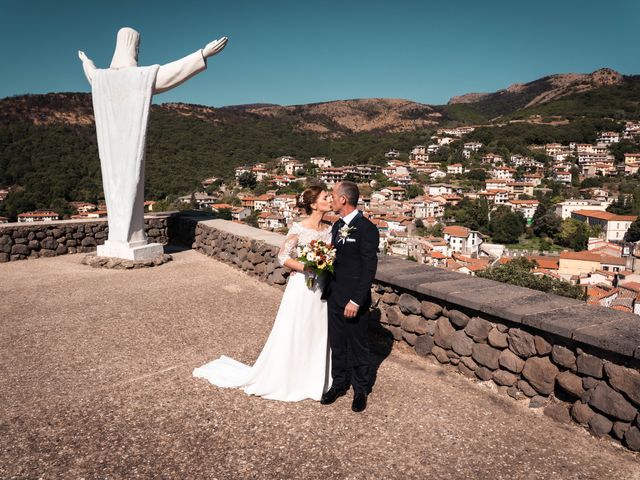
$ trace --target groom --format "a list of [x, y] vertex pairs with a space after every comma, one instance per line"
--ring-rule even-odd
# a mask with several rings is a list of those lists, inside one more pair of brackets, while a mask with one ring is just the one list
[[[347, 392], [351, 383], [354, 390], [352, 410], [359, 413], [366, 408], [369, 383], [369, 355], [367, 327], [367, 311], [371, 302], [371, 286], [376, 273], [379, 232], [375, 225], [356, 210], [360, 191], [354, 182], [344, 181], [337, 184], [333, 190], [332, 208], [341, 218], [332, 227], [332, 242], [337, 251], [334, 266], [334, 274], [329, 280], [324, 295], [327, 299], [328, 309], [328, 333], [331, 350], [332, 386], [321, 398], [321, 404], [330, 404]], [[352, 379], [347, 378], [347, 350], [349, 346], [352, 354]]]

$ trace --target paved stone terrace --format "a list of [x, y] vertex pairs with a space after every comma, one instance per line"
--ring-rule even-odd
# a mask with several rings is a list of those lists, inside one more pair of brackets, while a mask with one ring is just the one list
[[157, 268], [129, 271], [100, 270], [81, 265], [81, 254], [0, 264], [0, 478], [348, 478], [513, 479], [524, 478], [640, 478], [640, 457], [604, 439], [596, 439], [577, 426], [562, 426], [521, 403], [396, 347], [380, 366], [369, 408], [362, 415], [350, 412], [350, 395], [327, 407], [311, 401], [289, 404], [249, 397], [237, 390], [223, 390], [191, 377], [192, 369], [223, 353], [251, 364], [266, 341], [282, 292], [192, 250], [175, 254], [175, 261]]

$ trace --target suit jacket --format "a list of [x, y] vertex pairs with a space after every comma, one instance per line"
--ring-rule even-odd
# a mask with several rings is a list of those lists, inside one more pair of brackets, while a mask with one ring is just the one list
[[377, 266], [377, 256], [379, 241], [379, 233], [377, 227], [359, 212], [349, 225], [352, 229], [347, 238], [342, 239], [338, 233], [340, 221], [333, 224], [332, 231], [332, 242], [336, 250], [336, 256], [334, 264], [334, 273], [329, 279], [323, 297], [342, 308], [351, 300], [356, 303], [362, 308], [367, 308], [371, 302], [371, 286], [375, 277]]

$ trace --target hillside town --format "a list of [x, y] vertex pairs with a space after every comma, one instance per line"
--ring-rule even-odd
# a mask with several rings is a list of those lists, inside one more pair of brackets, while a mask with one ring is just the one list
[[[612, 212], [612, 205], [630, 201], [630, 194], [612, 191], [605, 183], [594, 181], [592, 187], [579, 188], [586, 180], [636, 175], [640, 169], [640, 153], [624, 153], [624, 162], [617, 162], [610, 148], [622, 140], [634, 142], [640, 137], [640, 123], [626, 122], [623, 132], [603, 131], [594, 143], [551, 143], [527, 146], [535, 155], [512, 154], [507, 156], [486, 148], [481, 142], [465, 140], [475, 127], [440, 128], [425, 145], [416, 145], [407, 153], [392, 149], [381, 154], [380, 164], [358, 164], [338, 166], [328, 157], [297, 158], [282, 156], [270, 162], [236, 167], [234, 179], [208, 178], [201, 181], [202, 189], [178, 198], [173, 206], [206, 210], [217, 216], [272, 231], [283, 232], [300, 216], [296, 198], [307, 184], [323, 184], [330, 189], [343, 179], [358, 182], [362, 191], [359, 208], [379, 228], [381, 253], [410, 259], [418, 263], [472, 275], [508, 263], [518, 257], [532, 261], [531, 274], [580, 286], [588, 303], [640, 314], [640, 235], [627, 235], [637, 216]], [[486, 208], [486, 221], [510, 214], [522, 223], [511, 242], [500, 241], [498, 233], [490, 235], [456, 215], [465, 207]], [[556, 230], [584, 224], [586, 236], [580, 248], [551, 245], [545, 240], [523, 246], [519, 240], [527, 232], [530, 239], [540, 240], [544, 219], [558, 222]], [[71, 202], [76, 212], [69, 218], [104, 218], [107, 214], [105, 204]], [[54, 221], [62, 218], [56, 211], [20, 212], [18, 222]], [[146, 201], [145, 208], [149, 211], [158, 210], [160, 202]], [[9, 194], [9, 188], [0, 188], [0, 202]], [[444, 161], [441, 152], [448, 148]], [[566, 192], [578, 194], [567, 198]]]

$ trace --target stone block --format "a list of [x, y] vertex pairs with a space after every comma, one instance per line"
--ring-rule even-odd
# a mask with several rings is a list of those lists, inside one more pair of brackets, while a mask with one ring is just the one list
[[574, 420], [578, 423], [585, 425], [587, 425], [590, 421], [596, 414], [588, 405], [583, 403], [577, 400], [571, 407], [571, 415]]
[[535, 345], [535, 341], [534, 336], [520, 329], [514, 328], [509, 330], [508, 337], [509, 349], [522, 358], [527, 358], [536, 355], [537, 351]]
[[418, 337], [418, 336], [412, 333], [403, 330], [402, 337], [410, 346], [414, 346]]
[[538, 356], [544, 356], [549, 354], [552, 350], [552, 346], [547, 340], [540, 336], [534, 336], [534, 341]]
[[409, 294], [404, 293], [399, 296], [398, 305], [403, 313], [408, 314], [414, 314], [421, 315], [421, 303], [413, 296]]
[[548, 357], [531, 357], [526, 360], [522, 373], [522, 374], [536, 391], [545, 395], [549, 395], [553, 392], [555, 384], [555, 379], [559, 372], [557, 367], [550, 361]]
[[602, 378], [603, 368], [603, 361], [599, 358], [595, 356], [584, 353], [578, 355], [576, 362], [578, 374], [579, 373], [590, 376], [596, 378]]
[[549, 399], [545, 397], [538, 395], [534, 395], [530, 400], [529, 404], [529, 408], [535, 409], [536, 408], [540, 408], [545, 406], [549, 404]]
[[619, 393], [614, 390], [605, 383], [601, 381], [591, 393], [588, 404], [599, 411], [617, 419], [624, 421], [632, 421], [638, 413], [636, 409]]
[[493, 328], [493, 324], [479, 317], [472, 317], [469, 321], [464, 330], [468, 336], [470, 336], [475, 342], [479, 342], [483, 343], [486, 342], [489, 333]]
[[425, 318], [434, 320], [438, 318], [442, 312], [442, 307], [439, 305], [431, 302], [425, 301], [421, 301], [421, 313]]
[[607, 418], [599, 414], [595, 414], [590, 420], [588, 425], [590, 430], [595, 436], [600, 437], [607, 435], [610, 433], [613, 427], [613, 423]]
[[427, 333], [428, 329], [428, 324], [426, 320], [421, 316], [412, 314], [404, 317], [401, 322], [402, 328], [407, 332], [413, 333], [419, 335], [423, 335]]
[[461, 362], [461, 363], [458, 364], [458, 370], [465, 376], [471, 378], [475, 378], [474, 370], [469, 369], [465, 364]]
[[493, 381], [499, 385], [507, 386], [511, 386], [515, 384], [518, 379], [516, 375], [505, 370], [496, 370], [493, 374]]
[[454, 332], [451, 336], [451, 347], [453, 351], [460, 355], [464, 356], [468, 356], [472, 355], [473, 348], [474, 342], [466, 335], [464, 331], [460, 330]]
[[606, 362], [604, 365], [604, 369], [610, 385], [616, 390], [623, 393], [633, 402], [640, 407], [640, 373], [636, 370], [620, 366], [610, 362]]
[[382, 296], [381, 300], [388, 305], [394, 305], [398, 303], [399, 297], [396, 293], [391, 292], [387, 292]]
[[440, 363], [449, 363], [450, 361], [449, 357], [447, 355], [446, 350], [438, 346], [434, 346], [432, 350], [432, 353]]
[[475, 375], [480, 379], [484, 381], [492, 380], [493, 376], [493, 371], [485, 367], [482, 366], [477, 368], [474, 372]]
[[399, 327], [402, 323], [404, 316], [396, 305], [392, 307], [387, 309], [387, 319], [389, 324], [395, 326]]
[[579, 305], [572, 306], [534, 314], [523, 316], [522, 323], [542, 331], [558, 335], [567, 339], [571, 340], [576, 331], [583, 328], [601, 325], [615, 320], [620, 312], [604, 308], [598, 308], [578, 301]]
[[414, 349], [418, 355], [422, 356], [426, 356], [432, 353], [432, 349], [434, 348], [435, 344], [432, 337], [428, 335], [422, 335], [416, 339], [416, 341], [414, 345]]
[[436, 331], [434, 335], [434, 340], [437, 345], [443, 348], [447, 349], [451, 349], [451, 337], [455, 331], [449, 321], [446, 317], [440, 317], [437, 321]]
[[553, 361], [558, 365], [576, 372], [577, 367], [576, 362], [576, 356], [571, 350], [559, 345], [553, 345], [551, 355]]
[[494, 327], [489, 333], [487, 337], [487, 340], [490, 345], [496, 348], [504, 349], [508, 347], [508, 338], [506, 333], [501, 333], [498, 329]]
[[591, 377], [584, 377], [582, 380], [583, 384], [583, 388], [587, 389], [587, 390], [595, 388], [601, 381]]
[[569, 309], [580, 305], [584, 305], [584, 302], [547, 293], [541, 292], [521, 287], [509, 286], [509, 291], [499, 292], [496, 298], [492, 301], [490, 307], [486, 310], [482, 310], [487, 313], [516, 323], [524, 323], [524, 318], [534, 315], [541, 315], [561, 309]]
[[11, 250], [11, 254], [14, 255], [29, 255], [30, 251], [29, 247], [27, 245], [17, 244], [12, 246]]
[[494, 370], [499, 367], [499, 358], [501, 351], [490, 346], [486, 344], [474, 344], [473, 347], [472, 358], [479, 364]]
[[538, 394], [537, 392], [526, 380], [520, 379], [517, 384], [517, 388], [521, 390], [527, 397], [533, 397], [537, 395]]
[[577, 398], [581, 398], [585, 391], [582, 384], [582, 379], [569, 371], [563, 371], [557, 375], [556, 380], [559, 386], [565, 391]]
[[612, 433], [617, 439], [622, 440], [623, 440], [625, 434], [629, 429], [632, 425], [629, 423], [617, 421], [613, 423]]
[[477, 369], [478, 367], [477, 363], [470, 357], [466, 356], [465, 357], [461, 357], [461, 362], [468, 368], [473, 371]]
[[633, 426], [627, 430], [624, 436], [624, 440], [627, 447], [634, 451], [640, 451], [640, 430], [637, 426]]
[[[81, 244], [84, 247], [96, 247], [97, 245], [95, 238], [91, 237], [86, 237], [82, 239]], [[44, 240], [42, 243], [44, 244]]]
[[560, 423], [566, 424], [571, 422], [571, 418], [568, 407], [563, 404], [559, 403], [551, 403], [545, 407], [543, 411], [545, 415]]
[[483, 279], [477, 277], [465, 278], [467, 279], [447, 282], [438, 285], [444, 300], [455, 305], [472, 310], [493, 314], [495, 312], [489, 312], [491, 305], [498, 297], [506, 285], [491, 280]]
[[447, 312], [447, 316], [452, 324], [459, 328], [463, 328], [467, 325], [471, 318], [459, 310], [450, 310]]

